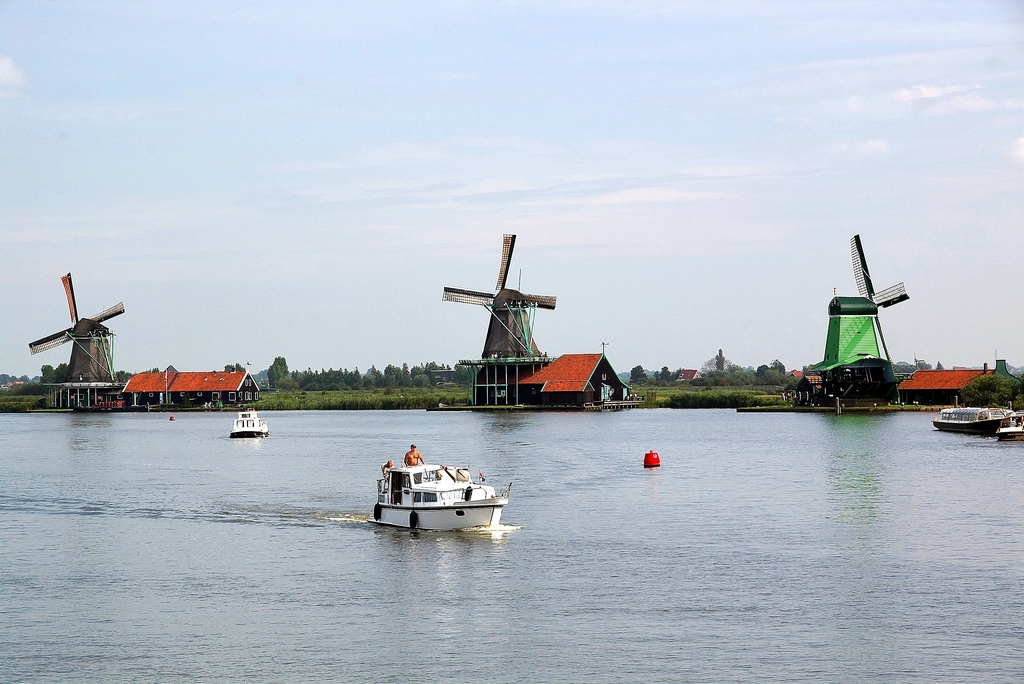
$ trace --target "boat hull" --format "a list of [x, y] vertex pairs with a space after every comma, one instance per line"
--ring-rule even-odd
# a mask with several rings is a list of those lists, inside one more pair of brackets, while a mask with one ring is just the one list
[[937, 419], [932, 421], [935, 428], [942, 431], [957, 432], [972, 434], [983, 434], [994, 435], [1000, 426], [1003, 418], [968, 422], [948, 421], [944, 421]]
[[246, 431], [230, 432], [230, 438], [254, 438], [269, 437], [269, 431], [251, 431]]
[[1017, 427], [1013, 428], [1008, 428], [1000, 429], [996, 434], [997, 438], [1002, 441], [1024, 441], [1024, 429]]
[[410, 529], [441, 530], [450, 530], [498, 525], [507, 499], [492, 499], [458, 505], [430, 507], [419, 506], [411, 507], [386, 504], [377, 504], [374, 508], [373, 521], [379, 524]]

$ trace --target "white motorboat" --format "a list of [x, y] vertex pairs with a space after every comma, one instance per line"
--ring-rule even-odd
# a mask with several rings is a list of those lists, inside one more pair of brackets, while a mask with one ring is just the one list
[[932, 421], [935, 428], [942, 431], [963, 432], [968, 433], [994, 435], [1001, 424], [1011, 414], [1007, 410], [996, 408], [961, 407], [941, 410], [940, 416]]
[[258, 412], [250, 410], [239, 412], [233, 424], [230, 434], [230, 438], [244, 438], [265, 437], [269, 436], [269, 428], [267, 424], [259, 418]]
[[996, 432], [997, 439], [1005, 441], [1024, 441], [1024, 412], [1015, 412], [1008, 415], [1002, 422]]
[[493, 487], [472, 480], [469, 468], [438, 465], [418, 465], [410, 467], [395, 467], [385, 472], [383, 477], [377, 481], [378, 495], [373, 512], [373, 520], [380, 524], [414, 529], [447, 530], [498, 525], [505, 505], [508, 501], [511, 484], [499, 493]]

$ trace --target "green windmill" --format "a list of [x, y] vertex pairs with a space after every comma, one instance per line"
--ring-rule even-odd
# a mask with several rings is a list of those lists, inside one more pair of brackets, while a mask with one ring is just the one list
[[852, 403], [869, 403], [881, 401], [894, 401], [898, 399], [898, 384], [887, 349], [878, 316], [878, 308], [886, 308], [909, 299], [903, 282], [876, 293], [872, 282], [859, 235], [855, 235], [850, 242], [855, 277], [860, 297], [834, 296], [829, 305], [829, 324], [823, 360], [811, 368], [820, 374], [820, 384], [809, 398], [810, 403], [830, 403], [837, 398]]

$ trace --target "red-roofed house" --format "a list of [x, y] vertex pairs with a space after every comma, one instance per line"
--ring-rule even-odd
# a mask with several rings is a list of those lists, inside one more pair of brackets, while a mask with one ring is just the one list
[[259, 387], [250, 374], [244, 371], [232, 372], [179, 372], [170, 366], [166, 371], [140, 373], [130, 378], [123, 392], [131, 396], [131, 405], [156, 405], [166, 403], [188, 406], [193, 406], [249, 403], [259, 399]]
[[695, 369], [681, 369], [677, 378], [675, 379], [678, 381], [691, 381], [696, 378], [701, 377], [700, 371]]
[[519, 382], [519, 401], [523, 404], [582, 407], [586, 404], [626, 400], [630, 388], [619, 379], [607, 358], [602, 353], [591, 354], [566, 354]]
[[980, 376], [990, 374], [995, 371], [986, 369], [982, 370], [976, 369], [952, 370], [917, 370], [912, 377], [899, 384], [899, 394], [901, 403], [908, 404], [916, 403], [926, 405], [952, 405], [960, 403], [962, 399], [961, 392], [970, 381]]

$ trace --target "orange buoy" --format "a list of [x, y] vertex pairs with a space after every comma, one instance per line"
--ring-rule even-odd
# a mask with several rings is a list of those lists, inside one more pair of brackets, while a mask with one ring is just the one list
[[644, 468], [654, 468], [660, 466], [660, 459], [659, 454], [653, 451], [650, 451], [645, 454], [644, 459]]
[[174, 415], [171, 415], [169, 419], [170, 421], [174, 421], [176, 420]]

